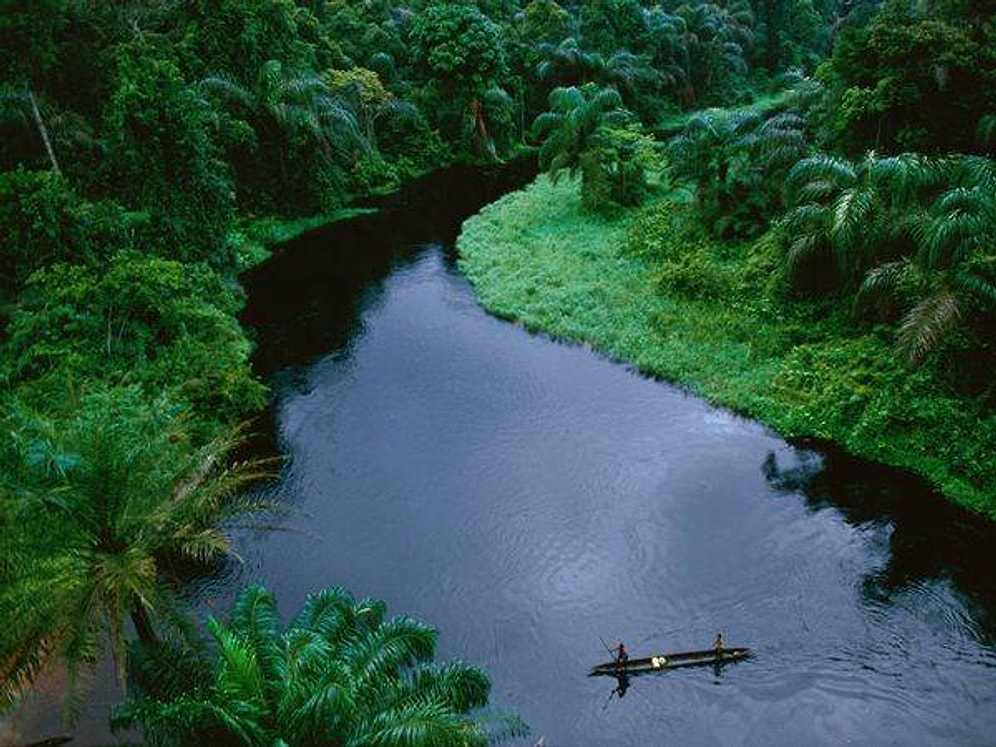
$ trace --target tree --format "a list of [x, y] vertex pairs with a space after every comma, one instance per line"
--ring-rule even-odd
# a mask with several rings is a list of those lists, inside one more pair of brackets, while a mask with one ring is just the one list
[[921, 363], [928, 355], [958, 340], [972, 357], [991, 359], [993, 318], [996, 313], [996, 262], [992, 248], [996, 240], [996, 166], [983, 157], [960, 157], [937, 160], [913, 153], [881, 158], [871, 152], [856, 163], [820, 154], [800, 161], [789, 174], [789, 193], [795, 204], [783, 223], [789, 237], [786, 258], [797, 277], [817, 259], [836, 270], [836, 283], [823, 276], [820, 285], [859, 291], [859, 300], [866, 306], [879, 304], [875, 310], [889, 322], [898, 316], [897, 351], [911, 364]]
[[985, 32], [985, 24], [974, 24], [964, 13], [932, 11], [930, 4], [911, 4], [890, 1], [867, 27], [848, 27], [837, 42], [832, 59], [822, 70], [833, 98], [826, 124], [847, 153], [855, 155], [870, 149], [886, 153], [913, 151], [929, 153], [970, 152], [974, 145], [973, 136], [979, 118], [996, 104], [992, 92], [996, 66], [991, 33]]
[[538, 116], [533, 124], [533, 136], [542, 139], [539, 155], [540, 168], [547, 172], [555, 183], [565, 170], [572, 178], [576, 176], [581, 166], [581, 156], [588, 146], [591, 138], [601, 125], [613, 123], [622, 124], [629, 116], [622, 107], [622, 100], [615, 88], [600, 88], [590, 84], [580, 87], [555, 88], [549, 95], [549, 110]]
[[167, 391], [174, 400], [191, 406], [188, 427], [210, 434], [219, 424], [231, 424], [258, 410], [265, 403], [264, 388], [253, 376], [248, 361], [251, 346], [235, 316], [240, 304], [231, 287], [205, 265], [183, 265], [174, 261], [122, 251], [105, 264], [95, 266], [56, 264], [35, 273], [22, 293], [20, 305], [11, 318], [0, 364], [4, 378], [18, 386], [21, 396], [37, 406], [55, 410], [72, 399], [80, 382], [139, 383], [151, 394]]
[[[433, 657], [437, 635], [435, 630], [407, 617], [384, 618], [386, 605], [374, 599], [355, 600], [346, 590], [336, 586], [309, 596], [299, 614], [282, 630], [274, 596], [260, 585], [243, 591], [235, 602], [228, 624], [212, 619], [207, 622], [214, 650], [209, 658], [199, 659], [187, 652], [151, 651], [145, 666], [138, 667], [134, 698], [118, 709], [113, 722], [118, 727], [142, 726], [151, 744], [166, 747], [174, 745], [316, 745], [424, 747], [435, 745], [486, 745], [528, 731], [515, 715], [483, 712], [491, 688], [486, 672], [461, 662], [434, 664]], [[178, 661], [187, 675], [175, 676]]]
[[931, 353], [949, 343], [959, 331], [975, 337], [972, 350], [990, 349], [994, 340], [990, 324], [977, 324], [983, 319], [991, 319], [996, 309], [996, 164], [983, 158], [959, 158], [948, 162], [943, 169], [948, 172], [949, 185], [931, 203], [920, 228], [913, 234], [917, 242], [910, 254], [874, 267], [863, 279], [861, 290], [865, 298], [885, 295], [898, 301], [902, 311], [897, 338], [897, 349], [910, 364], [919, 364]]
[[234, 257], [223, 252], [234, 218], [234, 196], [229, 172], [211, 135], [215, 113], [197, 89], [185, 82], [177, 65], [158, 56], [144, 41], [118, 47], [113, 93], [103, 113], [102, 136], [107, 152], [105, 178], [113, 193], [128, 207], [148, 209], [154, 216], [151, 227], [159, 232], [156, 249], [175, 258], [187, 260], [208, 260], [218, 269], [232, 267]]
[[641, 204], [650, 192], [646, 177], [648, 172], [659, 168], [660, 162], [657, 144], [652, 137], [645, 133], [639, 123], [634, 121], [623, 127], [604, 125], [597, 129], [581, 159], [582, 187], [581, 194], [583, 206], [589, 210], [606, 212], [617, 206], [633, 206]]
[[[485, 109], [485, 93], [498, 86], [506, 70], [503, 41], [500, 29], [481, 12], [470, 6], [445, 3], [430, 6], [417, 16], [411, 31], [410, 40], [412, 57], [427, 75], [435, 89], [436, 101], [444, 112], [448, 108], [455, 112], [458, 125], [452, 119], [447, 124], [452, 134], [470, 132], [470, 148], [477, 153], [496, 157], [493, 139], [488, 130]], [[446, 99], [454, 99], [455, 104], [445, 106]]]
[[92, 391], [83, 397], [68, 421], [56, 422], [18, 409], [7, 415], [5, 428], [14, 438], [4, 444], [0, 482], [0, 544], [5, 560], [0, 566], [0, 606], [18, 625], [0, 630], [0, 708], [9, 703], [45, 667], [62, 661], [75, 685], [80, 671], [97, 663], [106, 638], [123, 680], [128, 619], [140, 639], [154, 644], [162, 627], [185, 630], [179, 581], [194, 568], [211, 567], [231, 553], [223, 524], [266, 507], [243, 489], [263, 474], [260, 462], [229, 463], [228, 458], [239, 437], [230, 435], [193, 450], [183, 432], [181, 412], [162, 397], [150, 404], [136, 387]]
[[32, 122], [37, 131], [52, 170], [57, 174], [61, 173], [49, 133], [41, 114], [37, 100], [31, 88], [26, 84], [21, 92], [9, 85], [2, 85], [0, 89], [0, 115], [5, 120], [9, 121], [20, 119], [26, 121], [29, 113]]
[[647, 49], [651, 59], [651, 63], [663, 82], [674, 94], [680, 103], [685, 104], [691, 90], [690, 72], [689, 43], [690, 38], [687, 34], [687, 23], [683, 16], [664, 10], [660, 5], [647, 10]]
[[538, 52], [542, 59], [537, 66], [536, 71], [540, 80], [558, 87], [582, 85], [594, 81], [605, 68], [605, 60], [601, 54], [585, 51], [574, 38], [569, 37], [555, 44], [547, 42], [539, 45]]
[[415, 116], [414, 107], [409, 103], [398, 98], [387, 89], [376, 72], [362, 67], [355, 67], [348, 70], [330, 70], [324, 76], [333, 95], [349, 102], [349, 108], [356, 113], [357, 118], [364, 131], [367, 142], [374, 148], [377, 143], [375, 123], [382, 117], [395, 115], [403, 117]]
[[530, 0], [524, 9], [521, 24], [520, 32], [524, 40], [533, 45], [544, 43], [555, 43], [566, 38], [570, 31], [570, 14], [554, 0]]
[[647, 57], [636, 55], [625, 50], [616, 52], [606, 59], [601, 54], [585, 52], [573, 38], [567, 38], [557, 45], [548, 44], [540, 45], [539, 50], [542, 60], [537, 66], [536, 71], [540, 81], [559, 87], [579, 86], [591, 82], [614, 87], [621, 94], [626, 105], [631, 108], [642, 101], [642, 94], [648, 91], [656, 91], [661, 81], [660, 76]]
[[708, 110], [692, 116], [681, 134], [670, 141], [668, 146], [672, 177], [692, 182], [695, 187], [695, 204], [701, 219], [713, 232], [721, 236], [750, 236], [765, 228], [768, 220], [781, 205], [780, 185], [789, 168], [805, 154], [807, 147], [803, 119], [790, 110], [765, 116], [754, 107], [736, 111]]
[[276, 60], [290, 69], [314, 69], [316, 65], [316, 40], [317, 21], [309, 11], [291, 0], [195, 0], [184, 5], [182, 16], [185, 32], [181, 37], [189, 72], [195, 79], [217, 74], [229, 77], [244, 85], [251, 85], [261, 67], [271, 60]]
[[790, 209], [782, 221], [789, 239], [786, 258], [790, 269], [799, 270], [809, 261], [828, 262], [836, 274], [835, 278], [821, 277], [824, 288], [855, 288], [866, 272], [880, 262], [891, 246], [909, 246], [922, 225], [922, 197], [940, 187], [940, 174], [930, 159], [913, 154], [881, 158], [871, 151], [857, 163], [824, 154], [801, 159], [788, 173], [787, 186]]
[[682, 90], [681, 105], [688, 109], [698, 107], [700, 100], [711, 95], [728, 101], [732, 96], [732, 88], [737, 75], [747, 72], [746, 53], [753, 41], [753, 15], [748, 4], [740, 0], [732, 0], [729, 5], [703, 2], [695, 6], [682, 5], [675, 11], [683, 20], [681, 43], [687, 67], [683, 76], [686, 87]]
[[533, 125], [533, 135], [543, 138], [539, 153], [540, 167], [548, 173], [555, 183], [565, 170], [572, 178], [580, 172], [582, 204], [586, 209], [597, 210], [609, 209], [613, 205], [632, 205], [641, 202], [646, 193], [645, 171], [657, 165], [657, 149], [651, 138], [644, 134], [638, 120], [622, 106], [622, 99], [614, 88], [599, 88], [591, 84], [579, 88], [558, 88], [551, 92], [549, 99], [550, 110], [538, 116]]
[[82, 199], [61, 175], [52, 171], [28, 171], [18, 169], [0, 174], [0, 282], [16, 290], [37, 270], [57, 262], [93, 262], [105, 259], [113, 252], [128, 247], [135, 241], [136, 234], [147, 227], [148, 217], [140, 213], [127, 211], [114, 201], [92, 202]]
[[833, 21], [828, 12], [830, 3], [810, 0], [756, 0], [752, 4], [756, 17], [755, 58], [771, 72], [777, 72], [796, 67], [803, 67], [811, 70], [826, 56], [827, 30]]
[[609, 55], [620, 50], [641, 51], [645, 41], [646, 23], [645, 16], [639, 0], [589, 0], [581, 4], [580, 13], [581, 36], [585, 46], [604, 55]]
[[0, 15], [0, 66], [5, 84], [0, 90], [0, 108], [21, 107], [30, 114], [53, 171], [59, 172], [59, 165], [34, 92], [47, 73], [57, 62], [60, 50], [59, 34], [67, 22], [68, 0], [38, 0], [28, 3], [23, 2], [11, 3]]
[[358, 3], [347, 0], [327, 0], [314, 3], [314, 10], [320, 25], [320, 38], [329, 40], [339, 54], [338, 58], [329, 61], [334, 67], [350, 67], [357, 65], [377, 69], [379, 73], [385, 71], [373, 61], [379, 54], [392, 60], [402, 56], [405, 50], [401, 37], [402, 26], [396, 22], [398, 12], [393, 3], [382, 0]]
[[[240, 182], [281, 203], [294, 202], [288, 199], [295, 195], [298, 208], [302, 212], [322, 208], [322, 194], [316, 199], [310, 195], [316, 188], [315, 169], [311, 164], [315, 162], [325, 171], [334, 171], [354, 163], [358, 154], [369, 147], [361, 134], [355, 113], [343, 97], [335, 94], [321, 77], [308, 72], [288, 70], [280, 61], [270, 59], [261, 66], [253, 86], [247, 87], [227, 78], [216, 76], [205, 78], [199, 84], [202, 90], [217, 97], [231, 108], [233, 115], [250, 124], [253, 134], [249, 150], [237, 160], [237, 170], [242, 178]], [[276, 167], [276, 175], [260, 166], [259, 151], [270, 158]]]

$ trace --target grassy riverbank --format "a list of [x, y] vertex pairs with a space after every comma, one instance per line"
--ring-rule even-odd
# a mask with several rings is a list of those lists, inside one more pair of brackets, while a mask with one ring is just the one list
[[853, 325], [842, 311], [781, 301], [777, 289], [778, 267], [775, 242], [764, 239], [740, 246], [718, 245], [684, 226], [682, 205], [661, 200], [650, 208], [609, 219], [581, 212], [577, 186], [565, 180], [555, 187], [543, 176], [527, 189], [508, 195], [466, 222], [458, 242], [462, 267], [488, 311], [555, 337], [587, 344], [646, 373], [670, 380], [712, 401], [768, 423], [788, 438], [817, 438], [836, 442], [855, 454], [911, 470], [925, 477], [955, 502], [996, 520], [996, 417], [976, 402], [941, 391], [927, 372], [910, 370], [897, 360], [885, 330]]

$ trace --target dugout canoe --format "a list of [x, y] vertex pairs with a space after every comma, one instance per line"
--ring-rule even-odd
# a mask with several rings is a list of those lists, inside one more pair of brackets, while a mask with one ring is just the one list
[[722, 648], [720, 654], [714, 649], [674, 653], [666, 653], [643, 658], [629, 659], [623, 664], [615, 662], [608, 662], [596, 665], [589, 673], [589, 677], [602, 675], [615, 676], [622, 674], [630, 675], [671, 670], [680, 668], [713, 664], [723, 664], [738, 661], [750, 656], [750, 649], [745, 647]]

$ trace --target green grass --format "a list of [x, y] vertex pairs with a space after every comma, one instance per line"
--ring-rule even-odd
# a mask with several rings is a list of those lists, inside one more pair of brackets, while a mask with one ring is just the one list
[[465, 223], [458, 244], [461, 265], [483, 304], [492, 313], [562, 339], [588, 344], [613, 358], [632, 363], [642, 371], [676, 383], [716, 403], [768, 423], [788, 438], [814, 437], [835, 442], [853, 453], [919, 473], [957, 503], [996, 520], [996, 417], [977, 403], [943, 393], [927, 372], [908, 370], [895, 359], [888, 330], [855, 327], [846, 314], [783, 301], [769, 290], [778, 266], [775, 243], [768, 239], [733, 247], [712, 242], [684, 226], [682, 206], [662, 201], [646, 211], [631, 211], [611, 219], [581, 212], [577, 185], [566, 181], [554, 186], [545, 177], [493, 204]]

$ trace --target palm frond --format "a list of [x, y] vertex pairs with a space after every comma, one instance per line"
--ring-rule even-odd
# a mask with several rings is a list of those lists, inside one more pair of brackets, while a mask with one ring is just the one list
[[347, 645], [344, 654], [361, 682], [371, 681], [384, 673], [420, 662], [431, 661], [435, 648], [438, 633], [431, 627], [407, 617], [395, 617]]
[[821, 234], [803, 234], [792, 239], [789, 243], [786, 253], [786, 264], [792, 268], [797, 267], [806, 259], [829, 251], [831, 243]]
[[985, 218], [958, 210], [935, 215], [928, 222], [922, 234], [920, 247], [928, 267], [939, 269], [956, 265], [972, 255], [973, 251], [981, 246], [980, 239], [985, 236], [987, 222]]
[[291, 622], [289, 629], [304, 629], [316, 632], [332, 643], [337, 641], [348, 619], [354, 603], [352, 595], [344, 587], [328, 587], [317, 593], [309, 594], [301, 610]]
[[232, 630], [237, 632], [253, 649], [260, 668], [261, 674], [267, 687], [266, 692], [272, 707], [276, 703], [279, 693], [279, 684], [287, 675], [286, 657], [275, 597], [264, 587], [257, 584], [246, 589], [237, 598], [232, 611], [230, 623]]
[[853, 164], [845, 160], [824, 154], [801, 159], [790, 170], [787, 177], [787, 185], [791, 194], [797, 192], [800, 187], [811, 181], [826, 181], [843, 188], [853, 185], [857, 179], [857, 172]]
[[427, 665], [414, 671], [410, 680], [411, 691], [444, 703], [459, 713], [467, 713], [474, 709], [483, 707], [487, 703], [491, 687], [490, 678], [484, 670], [461, 662], [450, 662], [442, 665]]
[[935, 350], [944, 337], [957, 323], [961, 315], [961, 309], [957, 296], [948, 289], [943, 287], [913, 307], [902, 319], [898, 335], [897, 346], [899, 350], [911, 364], [918, 364], [931, 352]]
[[877, 195], [873, 189], [866, 187], [856, 187], [842, 192], [833, 203], [833, 216], [830, 228], [830, 236], [840, 255], [842, 268], [850, 265], [854, 257], [854, 249], [869, 238], [869, 228], [872, 224], [873, 214], [876, 207]]
[[264, 702], [264, 681], [262, 669], [255, 651], [250, 642], [211, 617], [206, 624], [218, 647], [219, 657], [215, 686], [226, 699], [261, 706]]
[[206, 77], [197, 82], [197, 88], [203, 92], [234, 102], [248, 109], [252, 106], [252, 95], [246, 88], [230, 78], [220, 75]]
[[901, 289], [909, 284], [911, 274], [915, 273], [915, 267], [909, 258], [899, 260], [882, 264], [870, 270], [866, 275], [858, 292], [863, 296], [869, 297], [895, 295], [901, 293]]
[[953, 273], [952, 282], [953, 287], [974, 297], [990, 312], [996, 309], [996, 279], [984, 277], [978, 273], [963, 270]]
[[373, 719], [365, 739], [356, 744], [366, 747], [377, 745], [430, 745], [457, 744], [469, 747], [483, 747], [488, 744], [488, 736], [473, 723], [461, 718], [441, 704], [426, 700], [379, 714]]
[[520, 739], [529, 736], [531, 730], [528, 725], [521, 717], [513, 712], [489, 710], [474, 716], [477, 728], [487, 735], [487, 744], [495, 744], [512, 739]]

